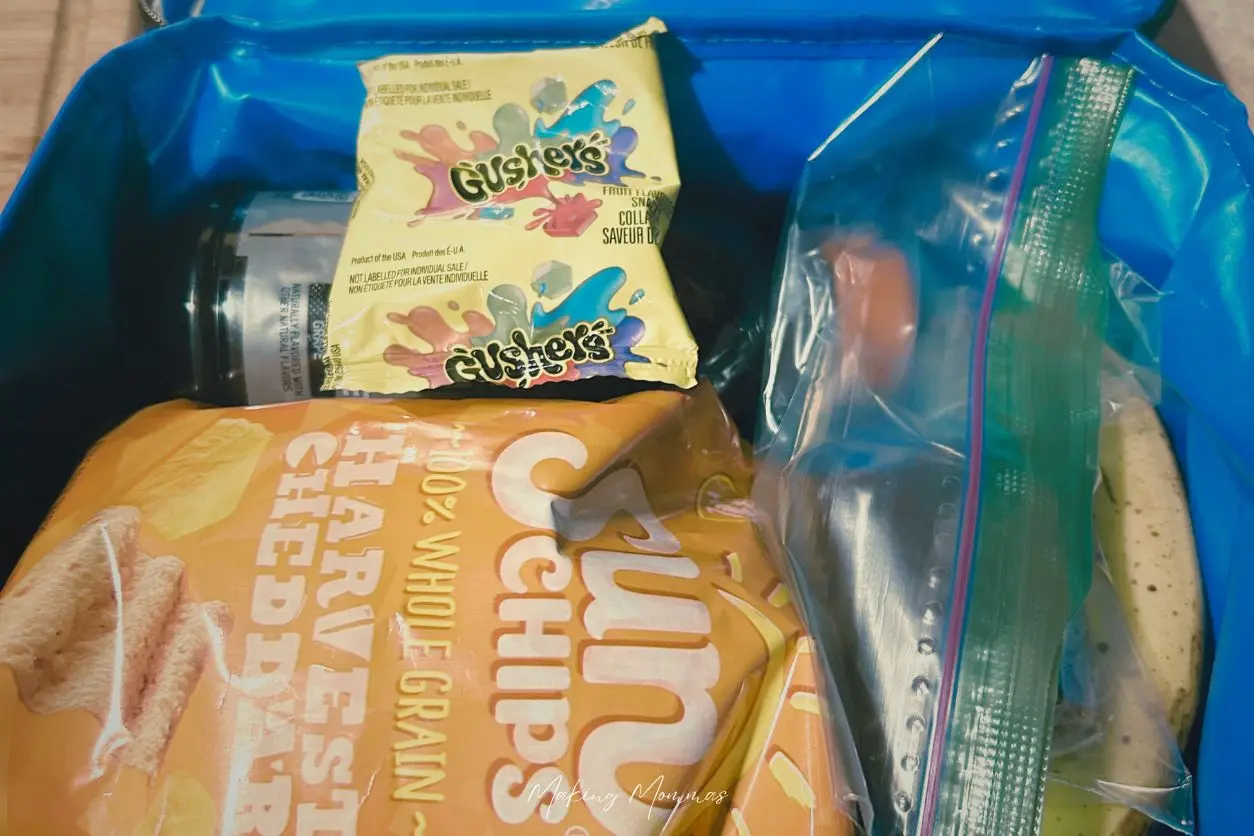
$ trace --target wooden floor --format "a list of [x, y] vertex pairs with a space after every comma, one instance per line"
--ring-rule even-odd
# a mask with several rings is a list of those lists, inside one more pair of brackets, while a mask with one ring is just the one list
[[1182, 0], [1157, 41], [1160, 45], [1179, 60], [1208, 76], [1225, 81], [1237, 97], [1246, 103], [1248, 108], [1254, 108], [1254, 0]]
[[0, 0], [0, 89], [0, 208], [4, 205], [29, 156], [62, 101], [83, 71], [101, 55], [139, 30], [141, 13], [133, 0]]

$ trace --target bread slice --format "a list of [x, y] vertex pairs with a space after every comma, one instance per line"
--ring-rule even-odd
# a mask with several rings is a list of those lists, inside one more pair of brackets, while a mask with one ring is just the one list
[[23, 703], [36, 714], [78, 710], [93, 714], [111, 740], [105, 756], [119, 755], [125, 764], [155, 775], [200, 674], [215, 638], [229, 627], [229, 609], [219, 602], [203, 604], [188, 599], [184, 563], [175, 556], [149, 557], [137, 547], [140, 513], [134, 506], [107, 508], [55, 547], [0, 599], [0, 664], [12, 668]]
[[160, 651], [150, 668], [150, 674], [142, 695], [142, 703], [129, 727], [132, 737], [130, 745], [122, 751], [123, 764], [153, 775], [159, 769], [166, 750], [189, 699], [200, 679], [205, 662], [217, 635], [230, 629], [230, 615], [227, 606], [219, 602], [205, 603], [183, 602], [167, 624]]
[[105, 602], [89, 618], [78, 621], [70, 641], [57, 653], [41, 659], [27, 679], [23, 697], [32, 711], [43, 714], [78, 709], [92, 713], [102, 724], [111, 725], [126, 721], [137, 708], [149, 666], [157, 651], [166, 625], [181, 596], [184, 564], [175, 557], [150, 558], [140, 553], [133, 562], [130, 582], [124, 590], [120, 609], [115, 601]]
[[63, 541], [34, 565], [0, 600], [0, 663], [12, 667], [24, 700], [28, 698], [32, 685], [40, 681], [39, 667], [47, 660], [57, 656], [86, 629], [94, 629], [106, 612], [115, 610], [116, 590], [128, 575], [136, 555], [136, 539], [139, 527], [139, 513], [134, 507], [114, 507], [103, 511]]
[[123, 651], [121, 678], [122, 716], [126, 718], [128, 727], [141, 706], [141, 699], [150, 669], [160, 650], [168, 622], [176, 613], [183, 594], [184, 563], [176, 557], [166, 556], [148, 561], [142, 574], [137, 572], [135, 581], [127, 595], [122, 617]]

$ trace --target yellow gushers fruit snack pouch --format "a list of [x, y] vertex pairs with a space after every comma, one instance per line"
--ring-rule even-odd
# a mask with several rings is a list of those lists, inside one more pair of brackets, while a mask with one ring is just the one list
[[649, 834], [850, 834], [838, 771], [833, 773], [809, 641], [749, 518], [750, 465], [712, 390], [703, 386], [692, 393], [647, 392], [608, 403], [502, 400], [317, 400], [265, 408], [199, 409], [181, 401], [143, 411], [96, 445], [0, 596], [0, 833], [28, 836], [413, 835], [474, 833], [642, 836]]
[[673, 212], [679, 184], [669, 118], [652, 36], [665, 29], [652, 20], [602, 46], [521, 53], [391, 56], [362, 64], [366, 95], [358, 141], [358, 197], [331, 290], [325, 388], [392, 394], [422, 391], [455, 383], [485, 383], [516, 387], [603, 375], [694, 386], [697, 351], [658, 250]]

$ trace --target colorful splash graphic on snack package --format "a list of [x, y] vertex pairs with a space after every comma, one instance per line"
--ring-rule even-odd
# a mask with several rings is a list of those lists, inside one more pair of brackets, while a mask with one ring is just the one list
[[12, 767], [0, 779], [0, 833], [28, 836], [211, 836], [218, 834], [381, 836], [506, 833], [521, 836], [852, 836], [840, 766], [833, 772], [808, 638], [753, 523], [750, 462], [711, 387], [690, 393], [653, 390], [606, 403], [495, 399], [318, 399], [259, 409], [199, 409], [186, 402], [153, 407], [132, 418], [95, 447], [0, 595], [0, 742]]
[[653, 37], [666, 30], [653, 20], [602, 46], [521, 53], [386, 57], [361, 66], [367, 91], [358, 140], [359, 201], [350, 222], [331, 293], [326, 387], [397, 395], [460, 383], [491, 383], [520, 389], [554, 381], [606, 375], [694, 386], [697, 350], [659, 254], [680, 184]]

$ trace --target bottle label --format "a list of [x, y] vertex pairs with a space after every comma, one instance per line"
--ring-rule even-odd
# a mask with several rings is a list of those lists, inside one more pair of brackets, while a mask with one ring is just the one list
[[237, 314], [247, 402], [256, 405], [314, 398], [321, 380], [321, 366], [325, 345], [327, 298], [354, 195], [342, 192], [336, 201], [320, 194], [319, 200], [302, 200], [300, 195], [261, 194], [247, 206], [236, 252], [244, 261], [242, 304]]

